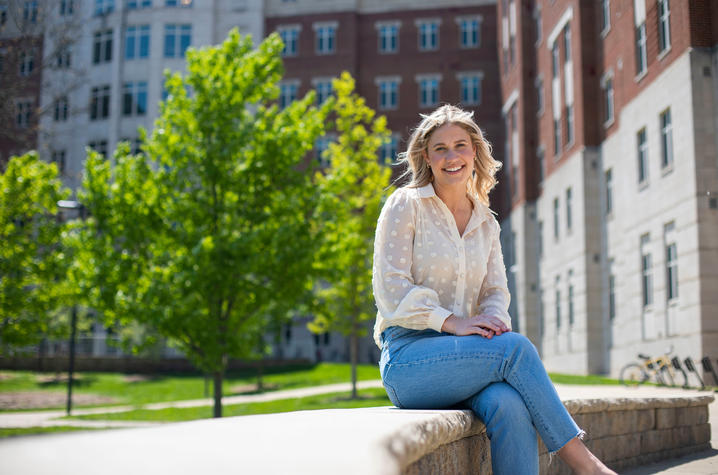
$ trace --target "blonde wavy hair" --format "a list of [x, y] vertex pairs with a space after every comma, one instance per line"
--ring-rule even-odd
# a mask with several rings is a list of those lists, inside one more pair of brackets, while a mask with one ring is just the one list
[[397, 182], [409, 176], [412, 178], [407, 186], [412, 187], [422, 187], [433, 181], [433, 174], [425, 159], [425, 153], [428, 153], [428, 143], [433, 132], [442, 126], [448, 124], [454, 124], [464, 129], [469, 135], [476, 152], [474, 159], [474, 175], [467, 183], [467, 192], [476, 197], [485, 205], [489, 207], [489, 193], [497, 183], [495, 176], [503, 164], [493, 158], [491, 145], [484, 137], [482, 132], [473, 119], [473, 113], [452, 105], [443, 105], [428, 115], [421, 114], [422, 120], [414, 130], [410, 138], [406, 152], [399, 153], [398, 164], [407, 164], [406, 171], [399, 177]]

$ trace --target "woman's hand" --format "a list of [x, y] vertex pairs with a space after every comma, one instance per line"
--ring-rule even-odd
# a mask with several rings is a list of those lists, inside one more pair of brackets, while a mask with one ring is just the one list
[[452, 314], [445, 320], [441, 330], [458, 336], [472, 335], [473, 334], [482, 336], [487, 338], [491, 338], [495, 335], [500, 335], [511, 330], [498, 318], [490, 315], [483, 314], [468, 318], [459, 318]]

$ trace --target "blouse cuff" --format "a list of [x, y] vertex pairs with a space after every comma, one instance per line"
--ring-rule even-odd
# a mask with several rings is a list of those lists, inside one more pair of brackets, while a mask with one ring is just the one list
[[429, 318], [429, 328], [430, 328], [440, 333], [442, 328], [445, 321], [453, 312], [450, 311], [441, 307], [437, 307], [430, 313]]

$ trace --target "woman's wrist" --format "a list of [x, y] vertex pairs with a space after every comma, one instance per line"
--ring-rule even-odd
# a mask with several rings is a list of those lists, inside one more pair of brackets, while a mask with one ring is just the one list
[[457, 318], [453, 313], [450, 315], [445, 319], [443, 324], [441, 328], [441, 331], [447, 333], [455, 334], [455, 322]]

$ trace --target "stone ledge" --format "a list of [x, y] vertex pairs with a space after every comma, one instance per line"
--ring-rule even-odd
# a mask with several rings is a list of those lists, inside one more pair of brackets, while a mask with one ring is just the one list
[[[178, 423], [148, 428], [16, 438], [0, 442], [0, 455], [4, 473], [23, 474], [53, 473], [58, 474], [97, 473], [99, 467], [103, 474], [210, 473], [217, 475], [246, 473], [269, 474], [374, 474], [384, 475], [438, 473], [491, 473], [489, 444], [483, 424], [468, 410], [404, 410], [384, 406], [379, 408], [310, 411]], [[586, 443], [613, 468], [621, 468], [680, 455], [707, 448], [711, 438], [707, 415], [712, 396], [662, 398], [565, 400], [565, 404], [588, 435]], [[541, 473], [561, 474], [570, 472], [556, 456], [551, 463], [544, 446], [540, 444]]]

